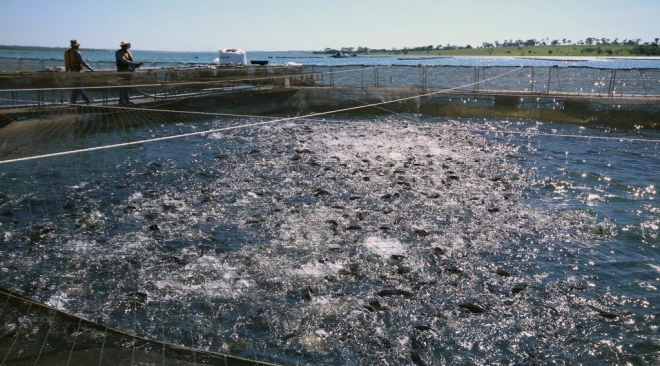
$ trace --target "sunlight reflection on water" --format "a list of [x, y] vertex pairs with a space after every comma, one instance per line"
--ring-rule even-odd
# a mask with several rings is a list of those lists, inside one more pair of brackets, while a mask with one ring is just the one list
[[[162, 142], [134, 148], [87, 154], [48, 163], [74, 167], [57, 178], [65, 184], [47, 185], [31, 179], [38, 162], [9, 167], [0, 176], [5, 195], [0, 202], [14, 214], [1, 217], [5, 244], [0, 252], [4, 287], [12, 287], [59, 308], [164, 341], [216, 351], [230, 351], [238, 355], [263, 354], [274, 362], [328, 364], [403, 363], [415, 362], [489, 364], [504, 362], [607, 362], [620, 357], [629, 359], [639, 345], [658, 342], [657, 293], [657, 228], [660, 221], [655, 192], [638, 195], [659, 183], [651, 168], [660, 163], [656, 142], [553, 137], [557, 134], [605, 136], [600, 130], [522, 120], [458, 120], [404, 116], [379, 119], [297, 121], [189, 138], [183, 143]], [[162, 126], [175, 134], [189, 128], [214, 128], [233, 121], [217, 120], [191, 126], [184, 123]], [[23, 232], [32, 232], [29, 244], [19, 242]], [[121, 133], [141, 134], [139, 125]], [[644, 133], [647, 138], [658, 139], [657, 133]], [[29, 210], [32, 218], [19, 221]], [[97, 161], [107, 164], [101, 173]]]

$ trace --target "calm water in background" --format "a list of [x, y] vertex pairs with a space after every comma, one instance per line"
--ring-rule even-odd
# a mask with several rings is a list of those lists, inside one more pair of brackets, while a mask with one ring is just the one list
[[[427, 118], [418, 116], [397, 116], [389, 118], [303, 120], [63, 157], [0, 165], [0, 229], [0, 284], [67, 311], [167, 342], [290, 364], [411, 364], [417, 360], [429, 363], [482, 364], [515, 363], [651, 364], [660, 357], [660, 208], [657, 190], [660, 185], [660, 134], [656, 131], [585, 127], [528, 120]], [[85, 127], [63, 125], [61, 131], [33, 147], [48, 152], [208, 130], [247, 122], [225, 118], [164, 123], [145, 112], [112, 128], [98, 120]], [[383, 57], [332, 58], [306, 53], [248, 53], [249, 59], [324, 65], [410, 63], [491, 65], [552, 64], [560, 61], [507, 58], [436, 58], [423, 61]], [[163, 62], [210, 63], [216, 53], [134, 52], [136, 58]], [[560, 62], [595, 67], [657, 67], [657, 61], [606, 59]], [[138, 292], [148, 297], [148, 307], [130, 309], [125, 295]], [[84, 55], [93, 60], [112, 60], [112, 52], [88, 51]]]
[[[424, 57], [400, 55], [392, 56], [372, 56], [360, 55], [356, 57], [336, 58], [325, 55], [302, 51], [246, 51], [248, 64], [251, 60], [267, 60], [272, 64], [280, 64], [288, 62], [294, 62], [309, 65], [331, 66], [348, 65], [447, 65], [474, 66], [577, 66], [601, 68], [660, 68], [660, 58], [627, 58], [605, 57], [600, 58], [588, 57], [580, 58], [540, 57], [444, 57], [431, 55]], [[135, 59], [145, 62], [188, 64], [210, 64], [219, 56], [218, 52], [179, 52], [157, 51], [142, 51], [136, 49], [132, 50]], [[0, 50], [0, 57], [16, 58], [53, 59], [63, 59], [62, 51], [45, 51], [8, 52]], [[114, 61], [114, 50], [86, 50], [82, 49], [85, 59], [91, 61]]]

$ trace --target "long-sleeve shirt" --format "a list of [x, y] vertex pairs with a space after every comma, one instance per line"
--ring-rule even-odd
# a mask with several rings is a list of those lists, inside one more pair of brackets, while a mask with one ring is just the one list
[[[74, 55], [75, 60], [81, 65], [91, 71], [94, 71], [92, 67], [83, 59], [82, 54], [79, 50], [76, 49], [73, 53]], [[81, 69], [76, 68], [72, 68], [67, 71], [70, 71], [75, 72], [82, 71], [82, 67]]]
[[132, 71], [136, 68], [140, 66], [142, 64], [127, 59], [121, 49], [115, 52], [117, 53], [115, 54], [117, 63], [117, 71]]

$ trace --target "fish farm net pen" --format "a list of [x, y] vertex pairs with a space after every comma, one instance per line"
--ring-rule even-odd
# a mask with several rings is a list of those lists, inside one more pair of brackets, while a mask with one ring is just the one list
[[[136, 73], [130, 81], [119, 81], [115, 72], [74, 77], [53, 73], [25, 73], [0, 80], [0, 364], [329, 365], [396, 364], [652, 364], [660, 361], [658, 273], [660, 212], [657, 196], [660, 143], [656, 70], [606, 70], [575, 68], [303, 66], [294, 70], [153, 70]], [[82, 86], [91, 103], [69, 104], [70, 94]], [[129, 87], [133, 105], [117, 105], [119, 89]]]

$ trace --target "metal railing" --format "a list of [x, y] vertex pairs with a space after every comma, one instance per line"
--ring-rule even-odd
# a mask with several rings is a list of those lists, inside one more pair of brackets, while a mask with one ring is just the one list
[[310, 79], [311, 75], [304, 75], [299, 67], [279, 67], [275, 68], [217, 67], [161, 68], [143, 67], [132, 73], [119, 73], [115, 71], [104, 71], [72, 73], [56, 70], [0, 73], [0, 108], [11, 108], [53, 105], [69, 103], [73, 90], [82, 89], [95, 102], [112, 103], [117, 101], [120, 88], [131, 87], [133, 96], [156, 100], [192, 96], [201, 94], [296, 85], [313, 85], [315, 81]]
[[[65, 71], [63, 59], [14, 58], [12, 57], [0, 57], [0, 70], [7, 72], [20, 72], [43, 71]], [[159, 61], [157, 62], [145, 62], [143, 66], [151, 68], [172, 68], [193, 67], [206, 65], [203, 63], [169, 62]], [[113, 71], [117, 69], [114, 61], [96, 61], [89, 60], [85, 61], [95, 70], [104, 71]]]
[[335, 66], [329, 67], [305, 66], [303, 71], [325, 75], [320, 85], [335, 87], [379, 88], [384, 87], [417, 89], [423, 92], [428, 90], [449, 89], [466, 92], [498, 93], [496, 92], [554, 95], [579, 95], [605, 97], [660, 97], [660, 69], [600, 69], [584, 67], [532, 67], [490, 66], [486, 67], [462, 66], [392, 66]]
[[604, 98], [643, 98], [653, 100], [660, 98], [660, 69], [601, 69], [584, 67], [438, 66], [404, 66], [400, 65], [382, 66], [367, 65], [345, 66], [272, 66], [216, 67], [208, 65], [189, 67], [159, 67], [145, 66], [137, 72], [128, 75], [109, 70], [97, 72], [68, 73], [56, 70], [13, 72], [0, 73], [0, 107], [67, 103], [72, 90], [82, 88], [96, 101], [112, 102], [118, 88], [129, 86], [138, 89], [142, 96], [156, 98], [167, 98], [219, 90], [242, 90], [247, 88], [303, 86], [329, 88], [386, 88], [414, 90], [421, 94], [437, 90], [445, 90], [460, 93], [540, 95], [545, 96], [586, 96]]

